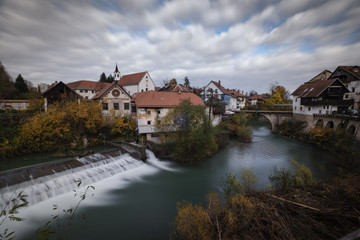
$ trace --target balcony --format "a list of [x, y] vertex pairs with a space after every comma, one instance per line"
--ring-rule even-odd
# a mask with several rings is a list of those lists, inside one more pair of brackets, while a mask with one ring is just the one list
[[341, 99], [326, 99], [322, 100], [314, 101], [311, 99], [302, 98], [300, 104], [306, 106], [314, 106], [325, 105], [340, 106], [349, 106], [354, 104], [354, 100], [352, 99], [345, 100]]

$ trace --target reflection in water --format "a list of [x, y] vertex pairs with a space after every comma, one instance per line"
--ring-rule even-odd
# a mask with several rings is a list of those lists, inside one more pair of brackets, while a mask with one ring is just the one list
[[[169, 230], [169, 223], [174, 219], [176, 208], [176, 203], [182, 201], [190, 201], [195, 203], [204, 202], [208, 193], [219, 191], [219, 183], [226, 172], [239, 173], [241, 168], [249, 168], [254, 170], [258, 180], [258, 187], [263, 188], [268, 182], [268, 176], [272, 171], [274, 167], [283, 168], [293, 168], [289, 161], [293, 159], [304, 164], [312, 170], [315, 177], [324, 177], [335, 171], [327, 160], [329, 154], [311, 145], [301, 143], [291, 139], [272, 134], [268, 128], [261, 126], [253, 126], [253, 143], [243, 143], [231, 141], [229, 145], [199, 166], [193, 167], [185, 167], [166, 161], [161, 161], [148, 151], [149, 162], [134, 169], [118, 174], [94, 184], [95, 188], [94, 197], [86, 200], [80, 209], [79, 216], [84, 212], [87, 216], [87, 224], [80, 224], [75, 226], [71, 233], [71, 239], [168, 239]], [[9, 225], [22, 236], [28, 235], [40, 225], [45, 223], [50, 217], [52, 204], [58, 204], [60, 208], [66, 208], [75, 202], [73, 194], [65, 194], [40, 203], [22, 211], [27, 220], [23, 223]]]

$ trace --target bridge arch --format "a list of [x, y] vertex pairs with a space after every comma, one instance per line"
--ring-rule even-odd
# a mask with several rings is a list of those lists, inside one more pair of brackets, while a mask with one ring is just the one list
[[347, 132], [352, 135], [354, 135], [356, 128], [354, 125], [352, 125], [348, 127]]
[[338, 132], [345, 129], [345, 125], [343, 123], [339, 123], [336, 128], [335, 131]]
[[332, 121], [328, 121], [325, 127], [325, 128], [329, 128], [334, 129], [334, 122]]
[[322, 128], [324, 127], [324, 123], [323, 119], [318, 119], [318, 120], [315, 125], [317, 127], [318, 126]]

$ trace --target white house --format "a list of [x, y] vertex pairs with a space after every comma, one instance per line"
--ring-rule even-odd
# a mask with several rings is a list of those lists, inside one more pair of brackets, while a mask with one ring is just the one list
[[146, 134], [148, 139], [150, 139], [153, 132], [155, 132], [155, 128], [156, 120], [163, 117], [173, 108], [177, 106], [184, 100], [188, 100], [194, 105], [198, 105], [206, 107], [205, 105], [200, 97], [192, 93], [184, 92], [164, 92], [149, 91], [145, 92], [141, 92], [136, 95], [135, 101], [137, 110], [137, 118], [138, 128], [139, 134]]
[[313, 79], [305, 83], [300, 86], [292, 93], [293, 97], [293, 113], [296, 114], [310, 115], [317, 114], [322, 114], [343, 113], [353, 102], [353, 100], [343, 100], [344, 94], [350, 92], [339, 79], [325, 79], [321, 78], [319, 79]]
[[228, 111], [238, 111], [243, 107], [245, 106], [245, 96], [244, 96], [240, 93], [236, 91], [229, 90], [224, 87], [221, 85], [221, 81], [215, 82], [216, 81], [211, 81], [204, 89], [201, 94], [202, 99], [206, 102], [208, 101], [208, 93], [209, 89], [212, 89], [214, 94], [216, 94], [221, 101], [225, 104], [225, 110]]
[[[122, 76], [120, 74], [117, 69], [117, 65], [114, 73], [115, 76], [120, 76], [119, 83], [119, 85], [123, 87], [130, 95], [131, 96], [136, 93], [140, 92], [149, 91], [155, 91], [155, 85], [153, 81], [148, 72], [144, 72], [136, 73], [125, 75]], [[117, 78], [114, 79], [117, 80]]]

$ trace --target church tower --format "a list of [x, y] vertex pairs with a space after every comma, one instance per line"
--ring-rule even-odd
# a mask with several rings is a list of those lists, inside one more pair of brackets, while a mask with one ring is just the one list
[[115, 81], [119, 81], [121, 77], [121, 75], [118, 69], [117, 63], [116, 62], [116, 67], [114, 73], [114, 79]]

